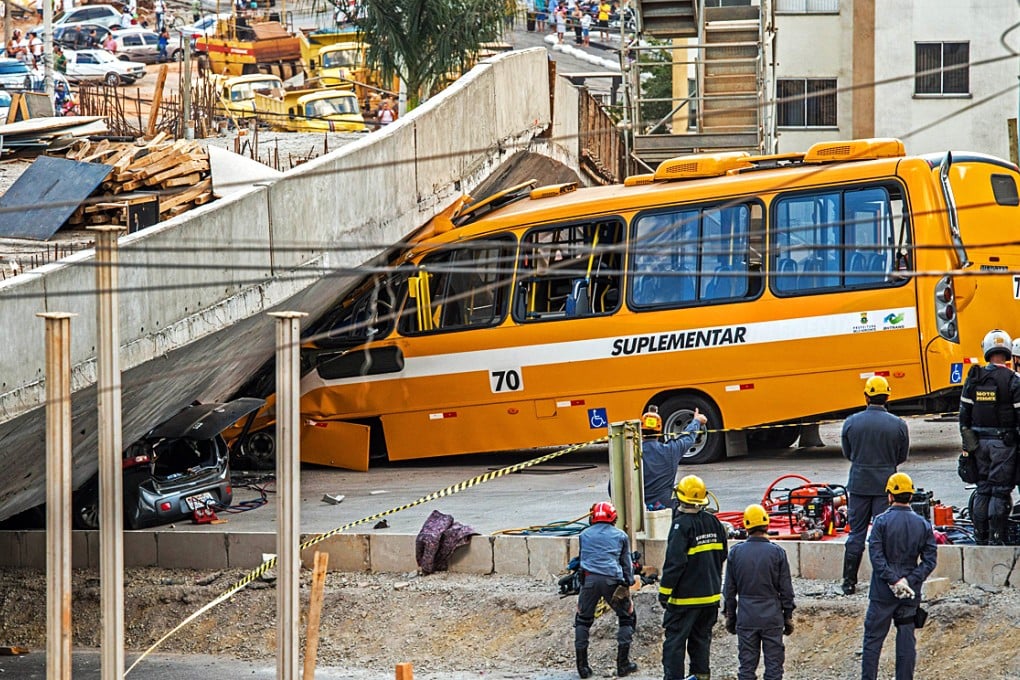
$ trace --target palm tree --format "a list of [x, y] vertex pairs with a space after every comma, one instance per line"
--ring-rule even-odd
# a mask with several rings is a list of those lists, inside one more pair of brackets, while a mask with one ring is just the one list
[[360, 4], [356, 22], [368, 45], [367, 60], [371, 66], [382, 72], [384, 82], [389, 82], [395, 74], [403, 80], [407, 88], [409, 108], [413, 108], [439, 90], [448, 79], [457, 77], [470, 65], [481, 44], [499, 38], [506, 15], [506, 3], [490, 0], [359, 0]]

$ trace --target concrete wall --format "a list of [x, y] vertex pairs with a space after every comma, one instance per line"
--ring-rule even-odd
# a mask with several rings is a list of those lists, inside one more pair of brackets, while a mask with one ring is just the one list
[[[262, 553], [275, 553], [275, 533], [139, 531], [125, 533], [125, 566], [203, 569], [250, 569], [260, 565]], [[468, 546], [459, 550], [450, 564], [450, 572], [526, 576], [551, 582], [565, 572], [569, 558], [578, 554], [577, 537], [473, 536]], [[375, 533], [369, 534], [338, 534], [301, 553], [304, 566], [310, 568], [315, 550], [328, 552], [330, 571], [416, 573], [415, 534]], [[931, 578], [966, 584], [1020, 587], [1020, 547], [938, 546], [938, 565]], [[813, 580], [837, 581], [841, 578], [843, 543], [777, 541], [787, 552], [793, 576]], [[45, 532], [40, 531], [0, 532], [0, 568], [14, 567], [46, 569]], [[98, 532], [75, 532], [72, 538], [74, 568], [98, 568]], [[665, 553], [665, 540], [640, 540], [636, 549], [643, 553], [646, 565], [661, 567]], [[863, 584], [870, 578], [870, 562], [863, 560], [859, 577]]]
[[[551, 125], [547, 53], [543, 47], [501, 54], [482, 63], [439, 95], [390, 126], [295, 169], [278, 180], [257, 185], [120, 240], [120, 299], [121, 365], [125, 378], [123, 442], [130, 442], [192, 400], [213, 401], [224, 399], [272, 354], [271, 330], [263, 314], [302, 295], [300, 310], [319, 315], [357, 278], [353, 271], [414, 231]], [[0, 477], [0, 519], [44, 501], [44, 447], [43, 419], [44, 323], [34, 315], [42, 310], [78, 313], [72, 322], [72, 342], [75, 480], [78, 484], [95, 469], [95, 398], [87, 388], [95, 383], [95, 289], [92, 251], [84, 251], [62, 261], [0, 283], [0, 344], [5, 348], [0, 395], [0, 465], [26, 473]], [[309, 293], [311, 286], [340, 270], [348, 275], [326, 280], [325, 292]], [[559, 160], [570, 155], [569, 147], [556, 147]], [[530, 147], [541, 153], [547, 144]]]

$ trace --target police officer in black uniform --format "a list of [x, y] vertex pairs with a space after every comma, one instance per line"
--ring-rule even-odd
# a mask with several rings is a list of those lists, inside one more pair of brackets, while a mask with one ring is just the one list
[[959, 415], [963, 447], [973, 455], [978, 469], [977, 488], [973, 498], [972, 515], [976, 544], [981, 545], [1004, 545], [1008, 536], [1008, 518], [1012, 507], [1011, 490], [1016, 481], [1017, 453], [1017, 427], [1020, 422], [1020, 378], [1005, 363], [1010, 360], [1012, 341], [1004, 331], [996, 329], [987, 333], [981, 345], [988, 365], [981, 367], [975, 366], [969, 371], [962, 390]]
[[911, 509], [910, 502], [915, 490], [911, 477], [898, 471], [889, 478], [887, 486], [891, 507], [874, 521], [868, 543], [872, 571], [868, 609], [865, 617], [861, 680], [876, 680], [882, 646], [892, 622], [897, 626], [895, 680], [913, 680], [916, 658], [915, 631], [922, 584], [936, 567], [937, 551], [931, 524]]
[[727, 533], [716, 516], [702, 510], [707, 503], [707, 489], [703, 481], [695, 475], [687, 475], [676, 486], [676, 497], [680, 505], [669, 534], [659, 588], [659, 601], [665, 610], [663, 620], [665, 635], [663, 646], [664, 680], [681, 680], [689, 677], [684, 672], [685, 655], [690, 655], [690, 673], [698, 680], [710, 680], [710, 648], [713, 626], [717, 620], [721, 594], [722, 567], [727, 555]]
[[785, 649], [782, 636], [793, 634], [794, 595], [788, 559], [785, 551], [767, 538], [770, 516], [761, 505], [753, 504], [744, 509], [743, 524], [748, 533], [748, 539], [731, 550], [727, 561], [724, 594], [724, 613], [727, 632], [738, 635], [738, 680], [755, 680], [760, 656], [764, 653], [764, 669], [763, 680], [782, 680], [784, 673]]
[[909, 437], [906, 422], [886, 410], [886, 404], [891, 395], [891, 389], [886, 377], [872, 376], [866, 381], [864, 391], [867, 408], [847, 418], [842, 429], [841, 442], [843, 455], [851, 464], [847, 486], [848, 496], [848, 517], [850, 533], [845, 543], [842, 589], [843, 594], [850, 595], [856, 591], [859, 567], [864, 551], [869, 524], [888, 507], [885, 485], [887, 480], [908, 457]]

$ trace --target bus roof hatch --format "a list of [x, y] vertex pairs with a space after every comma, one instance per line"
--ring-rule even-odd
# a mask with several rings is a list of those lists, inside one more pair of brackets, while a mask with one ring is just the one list
[[803, 162], [808, 163], [819, 163], [864, 160], [872, 160], [905, 156], [905, 147], [901, 140], [893, 138], [871, 138], [855, 140], [817, 143], [810, 147], [804, 157]]
[[752, 167], [749, 154], [745, 152], [726, 152], [714, 154], [701, 154], [677, 157], [664, 161], [659, 165], [654, 174], [654, 181], [692, 179], [722, 176], [733, 170], [738, 170]]

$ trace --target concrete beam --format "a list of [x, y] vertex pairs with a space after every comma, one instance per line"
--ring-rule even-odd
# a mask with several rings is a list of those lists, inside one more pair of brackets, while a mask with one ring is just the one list
[[390, 572], [401, 573], [416, 572], [418, 568], [415, 555], [415, 535], [389, 534], [370, 534], [369, 538], [370, 544], [370, 563], [372, 572]]
[[1002, 586], [1007, 585], [1007, 581], [1015, 566], [1016, 560], [1016, 549], [1011, 546], [961, 546], [963, 566], [963, 581], [973, 585], [987, 585]]
[[456, 573], [482, 574], [486, 575], [494, 573], [494, 561], [493, 540], [490, 536], [472, 536], [469, 543], [455, 551], [450, 561], [449, 571]]
[[568, 549], [569, 543], [564, 537], [528, 536], [526, 540], [529, 564], [529, 575], [534, 578], [547, 581], [554, 580], [556, 576], [565, 572], [569, 559]]
[[529, 555], [526, 536], [495, 535], [493, 539], [493, 569], [496, 574], [523, 576], [529, 575]]
[[341, 533], [330, 537], [315, 545], [302, 551], [301, 556], [302, 565], [309, 570], [313, 567], [315, 552], [323, 552], [329, 555], [328, 570], [338, 572], [366, 572], [371, 570], [370, 547], [370, 535]]

